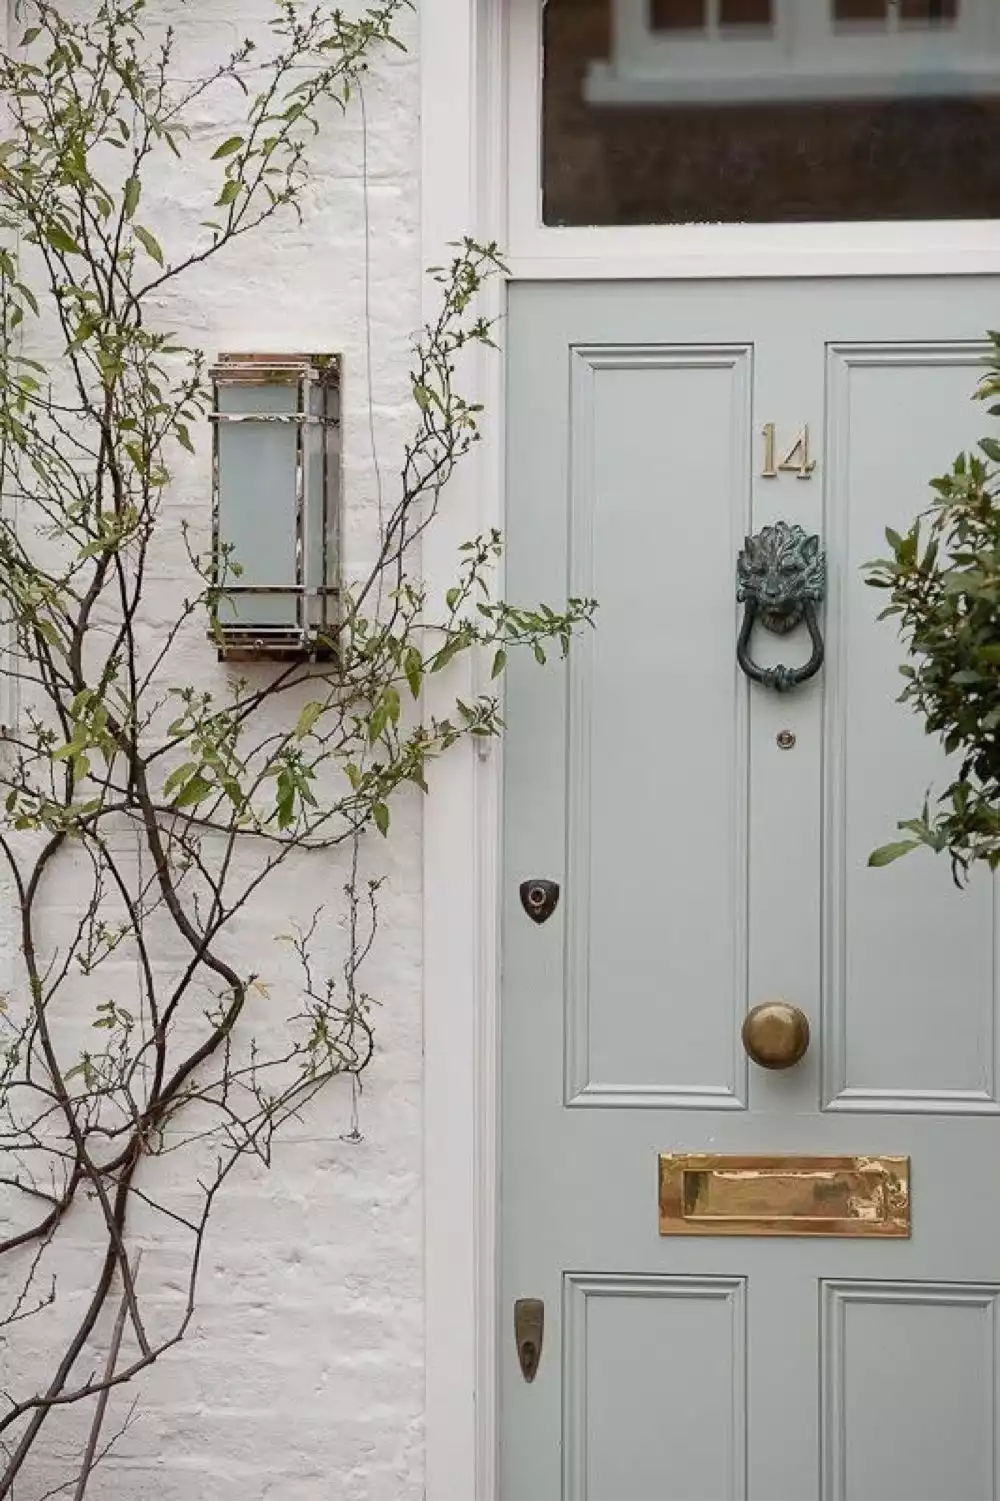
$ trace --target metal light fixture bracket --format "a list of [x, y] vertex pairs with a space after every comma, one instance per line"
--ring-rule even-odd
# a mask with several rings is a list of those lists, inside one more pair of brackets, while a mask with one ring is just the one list
[[[222, 658], [243, 660], [328, 658], [334, 653], [337, 626], [341, 491], [340, 458], [340, 356], [328, 354], [256, 354], [224, 353], [210, 372], [213, 385], [213, 503], [211, 635]], [[271, 455], [282, 469], [279, 485], [272, 485], [266, 474], [256, 475], [249, 449], [240, 455], [238, 434], [247, 429], [259, 435], [269, 427], [294, 434], [292, 443], [274, 445]], [[269, 549], [259, 537], [262, 518], [268, 532], [282, 544]], [[274, 394], [269, 410], [265, 391]]]

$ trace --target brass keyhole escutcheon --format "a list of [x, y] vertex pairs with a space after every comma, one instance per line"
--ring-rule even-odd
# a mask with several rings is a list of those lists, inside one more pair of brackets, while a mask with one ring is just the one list
[[757, 1006], [748, 1013], [742, 1028], [742, 1040], [748, 1056], [760, 1067], [775, 1070], [790, 1068], [801, 1060], [809, 1047], [810, 1033], [808, 1020], [800, 1009], [784, 1001], [772, 1001]]
[[540, 1363], [544, 1330], [544, 1304], [542, 1300], [533, 1298], [517, 1299], [514, 1306], [514, 1329], [518, 1360], [524, 1380], [529, 1383], [534, 1381]]

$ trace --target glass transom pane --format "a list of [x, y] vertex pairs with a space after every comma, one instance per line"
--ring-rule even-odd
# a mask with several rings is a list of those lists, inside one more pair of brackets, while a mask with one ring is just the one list
[[707, 14], [706, 10], [707, 0], [650, 0], [650, 20], [653, 31], [703, 30], [706, 24]]
[[551, 225], [980, 219], [1000, 217], [1000, 0], [546, 0], [543, 104], [543, 219]]

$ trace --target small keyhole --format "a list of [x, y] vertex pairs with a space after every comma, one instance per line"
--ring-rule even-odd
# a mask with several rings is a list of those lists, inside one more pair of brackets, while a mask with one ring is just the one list
[[789, 750], [795, 746], [796, 742], [796, 735], [791, 731], [786, 729], [779, 732], [776, 737], [776, 742], [778, 747], [783, 750]]

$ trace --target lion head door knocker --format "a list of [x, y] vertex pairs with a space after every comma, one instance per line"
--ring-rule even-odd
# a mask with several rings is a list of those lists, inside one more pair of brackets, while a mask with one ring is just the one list
[[[801, 526], [780, 521], [747, 537], [737, 560], [737, 599], [746, 606], [737, 646], [737, 661], [748, 678], [783, 693], [815, 676], [824, 661], [824, 646], [818, 619], [818, 608], [823, 602], [826, 583], [826, 561], [818, 536], [807, 534]], [[758, 621], [766, 630], [783, 636], [804, 620], [812, 642], [812, 654], [805, 665], [796, 669], [781, 665], [763, 668], [751, 659], [749, 648], [754, 626]]]
[[558, 903], [560, 892], [559, 885], [554, 881], [543, 878], [531, 878], [520, 885], [519, 892], [522, 905], [528, 916], [537, 924], [542, 924], [552, 915]]

